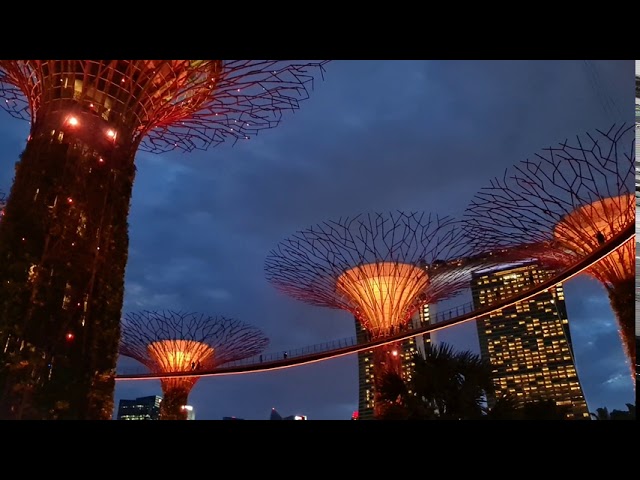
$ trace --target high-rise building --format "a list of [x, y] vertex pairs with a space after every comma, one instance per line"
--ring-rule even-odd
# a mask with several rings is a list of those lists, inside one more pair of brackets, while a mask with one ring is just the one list
[[[358, 353], [358, 377], [359, 385], [358, 420], [370, 420], [374, 418], [375, 396], [375, 382], [373, 349], [364, 351]], [[419, 352], [424, 355], [424, 344], [431, 342], [429, 333], [419, 336], [410, 338], [401, 342], [399, 350], [391, 352], [394, 356], [399, 355], [401, 359], [401, 375], [405, 381], [411, 380], [415, 368], [414, 355]], [[424, 305], [412, 318], [410, 323], [413, 328], [424, 326], [430, 323], [430, 305]], [[356, 336], [359, 344], [367, 341], [369, 337], [367, 332], [355, 317]]]
[[133, 400], [120, 399], [117, 416], [117, 420], [159, 420], [160, 406], [162, 399], [162, 397], [156, 395], [152, 396], [140, 397]]
[[[563, 289], [560, 284], [534, 297], [493, 313], [476, 321], [482, 357], [490, 361], [493, 367], [493, 377], [496, 393], [487, 400], [491, 408], [497, 398], [509, 393], [521, 403], [548, 400], [553, 400], [558, 406], [567, 407], [567, 419], [589, 419], [589, 413], [575, 365]], [[471, 289], [475, 308], [480, 308], [508, 298], [534, 284], [542, 282], [552, 277], [553, 272], [544, 269], [533, 263], [511, 265], [480, 271], [473, 275]]]

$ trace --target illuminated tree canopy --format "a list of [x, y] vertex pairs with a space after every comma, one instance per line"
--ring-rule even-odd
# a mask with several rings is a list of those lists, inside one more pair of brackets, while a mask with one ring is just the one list
[[230, 362], [253, 356], [263, 351], [269, 343], [268, 338], [257, 328], [236, 320], [221, 316], [213, 317], [202, 314], [165, 311], [160, 312], [144, 311], [135, 313], [128, 313], [122, 321], [122, 335], [120, 341], [120, 354], [135, 359], [146, 366], [153, 372], [163, 373], [192, 370], [192, 363], [200, 363], [201, 368], [210, 370]]
[[293, 61], [265, 60], [0, 60], [0, 95], [2, 107], [15, 117], [37, 122], [44, 110], [49, 111], [66, 99], [72, 99], [110, 122], [118, 123], [133, 134], [133, 143], [140, 142], [139, 150], [157, 153], [177, 149], [188, 151], [203, 149], [227, 141], [247, 140], [261, 130], [274, 127], [279, 123], [283, 110], [297, 110], [300, 102], [307, 98], [316, 73], [323, 74], [325, 61], [301, 63]]
[[[167, 311], [158, 312], [145, 311], [126, 315], [122, 322], [122, 335], [120, 339], [120, 354], [134, 359], [145, 365], [154, 373], [183, 372], [211, 370], [232, 361], [239, 360], [261, 353], [269, 343], [268, 339], [259, 329], [236, 320], [220, 316], [214, 317], [201, 314]], [[186, 407], [190, 391], [197, 382], [200, 377], [171, 377], [161, 379], [163, 395], [160, 411], [160, 420], [185, 420], [187, 415]]]
[[16, 118], [30, 120], [29, 135], [15, 170], [15, 177], [0, 226], [0, 361], [0, 419], [108, 419], [112, 418], [115, 368], [117, 359], [129, 242], [128, 223], [138, 150], [154, 152], [203, 150], [225, 142], [245, 141], [260, 131], [277, 126], [285, 111], [296, 111], [308, 96], [317, 74], [323, 75], [326, 61], [266, 60], [0, 60], [0, 106]]
[[370, 332], [388, 333], [391, 327], [405, 324], [420, 305], [435, 302], [454, 296], [463, 288], [468, 286], [471, 262], [466, 259], [467, 248], [459, 223], [449, 218], [422, 213], [391, 212], [361, 215], [326, 222], [298, 232], [282, 242], [270, 252], [265, 262], [266, 277], [279, 291], [313, 305], [346, 310], [354, 314]]
[[[506, 257], [513, 259], [535, 259], [551, 268], [565, 268], [573, 265], [634, 224], [636, 211], [634, 201], [633, 187], [635, 174], [635, 129], [633, 125], [615, 124], [606, 130], [597, 130], [545, 149], [533, 159], [523, 161], [506, 171], [502, 179], [494, 179], [474, 197], [465, 215], [468, 239], [476, 251], [507, 249]], [[635, 371], [634, 290], [635, 286], [634, 240], [630, 239], [619, 248], [588, 269], [588, 273], [599, 280], [607, 289], [612, 307], [617, 316], [626, 353], [630, 359], [631, 367]]]
[[[513, 255], [525, 258], [535, 258], [553, 266], [562, 267], [571, 265], [591, 252], [635, 221], [635, 208], [633, 200], [635, 128], [624, 124], [577, 137], [574, 142], [565, 141], [558, 146], [545, 149], [532, 160], [523, 161], [506, 171], [502, 179], [494, 179], [474, 197], [465, 215], [468, 238], [476, 251], [511, 249]], [[628, 278], [633, 265], [630, 248], [634, 247], [631, 241], [629, 245], [604, 259], [589, 271], [605, 284]]]

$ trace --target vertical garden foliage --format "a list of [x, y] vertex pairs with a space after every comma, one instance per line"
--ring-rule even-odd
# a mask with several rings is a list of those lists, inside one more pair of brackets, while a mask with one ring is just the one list
[[94, 149], [80, 142], [42, 133], [30, 139], [16, 167], [16, 175], [0, 229], [0, 418], [27, 419], [110, 419], [112, 415], [114, 383], [128, 246], [128, 214], [134, 177], [133, 148]]

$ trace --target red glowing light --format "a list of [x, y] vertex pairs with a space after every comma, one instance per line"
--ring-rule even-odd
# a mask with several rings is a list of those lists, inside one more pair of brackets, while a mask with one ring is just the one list
[[391, 352], [393, 356], [397, 356], [398, 355], [398, 351], [396, 350], [394, 350]]
[[70, 116], [67, 121], [68, 124], [72, 126], [77, 126], [79, 123], [78, 119], [76, 117], [72, 116]]
[[71, 332], [70, 332], [66, 334], [66, 337], [67, 341], [72, 341], [74, 338], [75, 337], [73, 333]]
[[116, 135], [116, 134], [115, 130], [111, 129], [108, 129], [106, 133], [107, 136], [112, 139], [115, 139]]
[[69, 197], [68, 200], [67, 198], [68, 203], [73, 203], [73, 199]]

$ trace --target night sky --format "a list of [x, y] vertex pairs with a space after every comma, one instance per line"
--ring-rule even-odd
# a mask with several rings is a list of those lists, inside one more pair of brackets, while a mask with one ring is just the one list
[[[264, 279], [264, 258], [277, 243], [300, 229], [328, 220], [366, 212], [395, 210], [426, 211], [444, 215], [461, 215], [474, 193], [506, 168], [545, 148], [589, 130], [607, 129], [615, 122], [633, 123], [634, 61], [337, 61], [327, 64], [326, 75], [296, 113], [286, 112], [280, 125], [236, 146], [222, 145], [205, 152], [154, 155], [139, 153], [130, 219], [130, 247], [124, 311], [171, 309], [229, 316], [260, 327], [272, 340], [266, 352], [277, 352], [355, 335], [353, 317], [347, 312], [310, 306], [280, 294]], [[189, 395], [198, 419], [222, 419], [225, 415], [248, 419], [268, 419], [273, 406], [283, 415], [303, 414], [312, 419], [349, 419], [357, 406], [357, 355], [279, 371], [201, 379]], [[597, 281], [581, 276], [564, 285], [577, 368], [591, 412], [600, 407], [626, 410], [625, 403], [635, 403], [635, 394], [606, 292]], [[28, 124], [0, 111], [0, 190], [9, 193], [14, 165], [27, 140]], [[474, 323], [469, 323], [438, 334], [437, 340], [479, 352]], [[115, 401], [162, 393], [159, 381], [118, 382]], [[120, 359], [119, 369], [141, 368], [134, 360]], [[463, 304], [471, 299], [467, 291], [448, 304]]]

